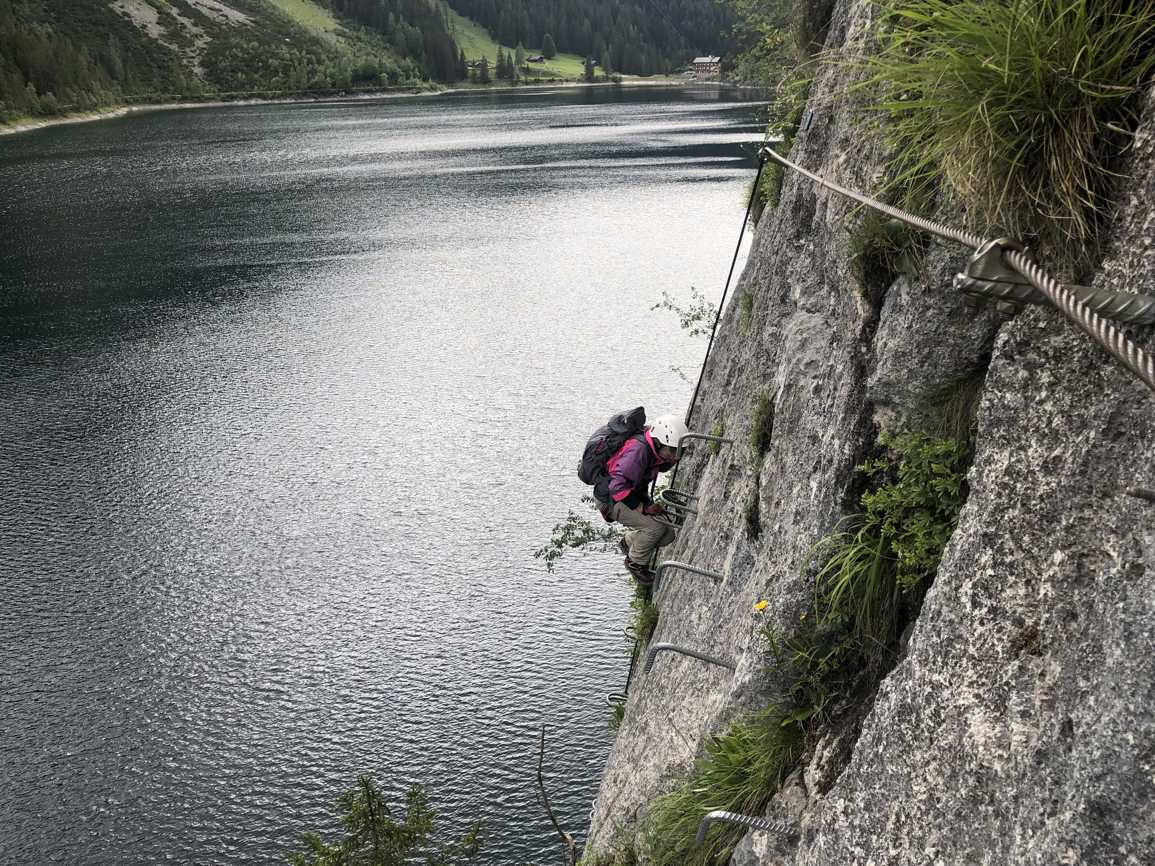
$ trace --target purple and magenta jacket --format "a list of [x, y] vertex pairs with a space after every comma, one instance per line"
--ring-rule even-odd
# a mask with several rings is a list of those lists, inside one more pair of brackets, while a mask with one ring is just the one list
[[649, 503], [648, 486], [663, 471], [674, 465], [660, 459], [648, 429], [643, 433], [633, 436], [607, 461], [606, 468], [610, 476], [609, 487], [610, 498], [613, 503], [622, 502], [628, 507], [636, 509]]

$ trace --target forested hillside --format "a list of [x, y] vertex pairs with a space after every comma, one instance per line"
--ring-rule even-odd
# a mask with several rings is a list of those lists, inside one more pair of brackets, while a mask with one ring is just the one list
[[240, 93], [297, 92], [415, 84], [428, 79], [452, 81], [462, 76], [457, 48], [439, 20], [438, 5], [426, 0], [374, 0], [373, 5], [384, 12], [380, 22], [366, 20], [365, 26], [335, 17], [329, 7], [301, 0], [0, 0], [0, 119], [97, 108], [135, 100]]
[[453, 8], [484, 25], [504, 44], [544, 45], [547, 33], [560, 50], [590, 56], [615, 71], [645, 75], [667, 72], [683, 64], [695, 54], [709, 53], [720, 54], [726, 52], [730, 18], [728, 9], [712, 0], [453, 0]]
[[[596, 59], [605, 71], [645, 74], [670, 71], [697, 53], [719, 53], [729, 25], [729, 11], [709, 0], [453, 0], [451, 5], [443, 0], [0, 0], [0, 123], [20, 117], [89, 110], [128, 102], [197, 97], [277, 94], [408, 86], [427, 81], [455, 82], [468, 76], [467, 55], [453, 38], [463, 13], [488, 28], [500, 46], [539, 46], [550, 56], [559, 51]], [[514, 52], [509, 51], [507, 72], [513, 72]]]

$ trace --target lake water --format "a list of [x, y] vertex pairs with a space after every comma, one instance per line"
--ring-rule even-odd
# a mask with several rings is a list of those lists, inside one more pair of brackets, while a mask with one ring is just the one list
[[598, 88], [160, 112], [0, 139], [0, 834], [0, 863], [280, 864], [305, 830], [335, 830], [334, 798], [365, 772], [395, 794], [414, 781], [426, 784], [448, 834], [479, 817], [488, 826], [483, 865], [560, 862], [560, 846], [535, 800], [536, 732], [546, 722], [548, 786], [562, 825], [581, 836], [611, 738], [604, 696], [625, 684], [630, 589], [618, 556], [567, 557], [552, 575], [531, 555], [584, 491], [573, 470], [588, 432], [616, 410], [643, 403], [653, 414], [683, 410], [692, 388], [671, 367], [695, 376], [706, 342], [686, 336], [671, 313], [650, 311], [664, 290], [685, 301], [693, 285], [717, 300], [742, 219], [760, 108], [728, 92]]

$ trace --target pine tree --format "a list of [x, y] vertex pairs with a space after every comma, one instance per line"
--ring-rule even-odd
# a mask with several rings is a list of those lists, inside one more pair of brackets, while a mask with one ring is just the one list
[[542, 53], [545, 58], [552, 59], [557, 55], [557, 48], [553, 38], [548, 32], [544, 36], [542, 44]]

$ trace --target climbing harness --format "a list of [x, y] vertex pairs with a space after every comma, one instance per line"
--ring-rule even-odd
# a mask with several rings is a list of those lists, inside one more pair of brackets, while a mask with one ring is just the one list
[[722, 810], [716, 810], [708, 813], [700, 822], [695, 842], [699, 845], [704, 843], [706, 835], [712, 823], [717, 822], [725, 822], [738, 824], [749, 829], [786, 834], [792, 830], [791, 824], [784, 821], [774, 821], [758, 817], [748, 816]]
[[658, 643], [650, 646], [644, 667], [644, 673], [648, 675], [651, 671], [656, 657], [660, 652], [667, 651], [679, 653], [715, 665], [726, 668], [732, 671], [736, 671], [736, 666], [733, 662], [696, 650], [668, 643]]
[[[1009, 274], [1023, 278], [1155, 392], [1155, 359], [1067, 287], [1060, 284], [1031, 259], [1022, 245], [1009, 239], [986, 240], [977, 235], [911, 214], [849, 189], [799, 166], [767, 146], [761, 151], [763, 159], [767, 157], [820, 185], [913, 227], [947, 240], [955, 241], [976, 251], [969, 264], [966, 276], [992, 282], [1001, 281]], [[997, 269], [991, 264], [997, 260], [1000, 264]], [[1150, 299], [1150, 304], [1155, 307], [1155, 299]]]

